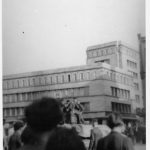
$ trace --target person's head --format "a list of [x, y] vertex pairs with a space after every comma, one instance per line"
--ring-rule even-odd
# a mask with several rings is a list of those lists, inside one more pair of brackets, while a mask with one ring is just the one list
[[46, 148], [45, 150], [52, 150], [50, 149], [55, 150], [85, 150], [85, 148], [84, 144], [81, 139], [77, 134], [75, 130], [61, 127], [57, 127], [49, 138], [47, 143]]
[[107, 121], [106, 120], [102, 120], [102, 124], [105, 125], [107, 124]]
[[129, 121], [128, 126], [130, 129], [131, 127], [131, 123]]
[[76, 99], [73, 100], [75, 101], [73, 102], [78, 103], [78, 100]]
[[67, 100], [66, 103], [69, 103], [70, 101], [71, 100]]
[[37, 132], [38, 133], [43, 133], [49, 131], [50, 131], [60, 123], [63, 119], [63, 115], [60, 107], [60, 103], [55, 99], [54, 98], [50, 98], [44, 97], [39, 100], [35, 101], [27, 107], [26, 106], [25, 113], [27, 123], [31, 128], [33, 130]]
[[93, 119], [92, 124], [94, 128], [96, 125], [98, 125], [98, 123], [97, 119]]
[[123, 121], [122, 124], [118, 127], [120, 127], [121, 133], [125, 133], [126, 129], [126, 126]]
[[77, 101], [78, 104], [81, 104], [80, 101]]
[[123, 121], [122, 120], [120, 115], [116, 113], [112, 113], [112, 114], [108, 116], [108, 121], [107, 119], [108, 126], [112, 129], [116, 127], [121, 127], [121, 129], [124, 125]]
[[18, 121], [14, 123], [14, 131], [17, 131], [21, 129], [24, 125], [22, 121]]

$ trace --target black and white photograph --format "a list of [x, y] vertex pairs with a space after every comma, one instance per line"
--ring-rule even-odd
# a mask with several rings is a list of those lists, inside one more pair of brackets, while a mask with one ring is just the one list
[[3, 150], [146, 150], [147, 145], [146, 134], [147, 127], [146, 110], [147, 103], [146, 100], [146, 43], [146, 0], [42, 0], [2, 0], [2, 116], [1, 120], [3, 133], [2, 134], [3, 141], [2, 146]]

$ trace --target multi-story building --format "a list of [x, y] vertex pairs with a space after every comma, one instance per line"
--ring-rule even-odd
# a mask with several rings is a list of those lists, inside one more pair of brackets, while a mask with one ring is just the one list
[[133, 79], [134, 90], [133, 91], [135, 96], [132, 101], [134, 109], [137, 107], [142, 107], [143, 105], [142, 90], [141, 86], [140, 69], [140, 56], [138, 51], [131, 48], [126, 44], [123, 43], [119, 41], [114, 41], [116, 42], [107, 43], [99, 45], [94, 46], [90, 46], [87, 50], [87, 63], [88, 65], [98, 63], [96, 64], [106, 63], [110, 65], [113, 69], [119, 68], [124, 71], [124, 72], [129, 73], [132, 75]]
[[141, 89], [139, 73], [139, 53], [124, 45], [120, 42], [112, 42], [109, 43], [88, 47], [87, 52], [87, 65], [74, 67], [43, 71], [34, 72], [12, 75], [8, 75], [3, 77], [3, 105], [4, 117], [7, 121], [23, 117], [24, 113], [24, 108], [30, 103], [35, 100], [39, 99], [40, 97], [47, 96], [58, 98], [59, 99], [68, 100], [78, 99], [84, 107], [84, 113], [83, 113], [85, 120], [90, 120], [94, 118], [98, 118], [99, 122], [106, 118], [107, 115], [111, 112], [118, 112], [122, 114], [123, 118], [127, 120], [131, 119], [135, 119], [134, 110], [138, 107], [142, 107], [141, 97]]

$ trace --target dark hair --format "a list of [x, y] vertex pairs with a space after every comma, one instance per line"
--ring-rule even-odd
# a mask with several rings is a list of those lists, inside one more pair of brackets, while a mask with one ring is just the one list
[[47, 143], [46, 148], [45, 150], [51, 150], [49, 149], [56, 150], [86, 150], [84, 144], [81, 139], [77, 134], [77, 133], [74, 129], [70, 129], [62, 127], [57, 127], [52, 133], [49, 138]]
[[112, 114], [108, 116], [108, 120], [107, 121], [108, 125], [111, 129], [118, 126], [123, 125], [123, 122], [121, 118], [120, 114], [116, 113], [112, 113]]
[[29, 126], [26, 126], [21, 135], [21, 140], [23, 143], [24, 144], [31, 144], [32, 145], [37, 143], [38, 142], [38, 138], [37, 138], [35, 133], [33, 132]]
[[63, 117], [63, 116], [62, 112], [60, 108], [60, 104], [56, 99], [52, 98], [44, 97], [39, 100], [35, 101], [25, 109], [25, 114], [27, 123], [31, 128], [33, 130], [37, 132], [42, 132], [49, 131], [54, 128], [57, 124], [62, 121]]
[[22, 123], [24, 122], [18, 121], [14, 123], [14, 130], [16, 131], [23, 127], [24, 124]]

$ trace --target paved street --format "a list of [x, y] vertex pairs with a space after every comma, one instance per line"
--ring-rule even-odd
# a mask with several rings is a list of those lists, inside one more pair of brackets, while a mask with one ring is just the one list
[[146, 145], [144, 144], [145, 145], [141, 144], [136, 144], [135, 146], [135, 150], [146, 150]]
[[[136, 144], [135, 146], [135, 150], [146, 150], [146, 145], [144, 144]], [[84, 140], [85, 145], [88, 150], [89, 140]]]

